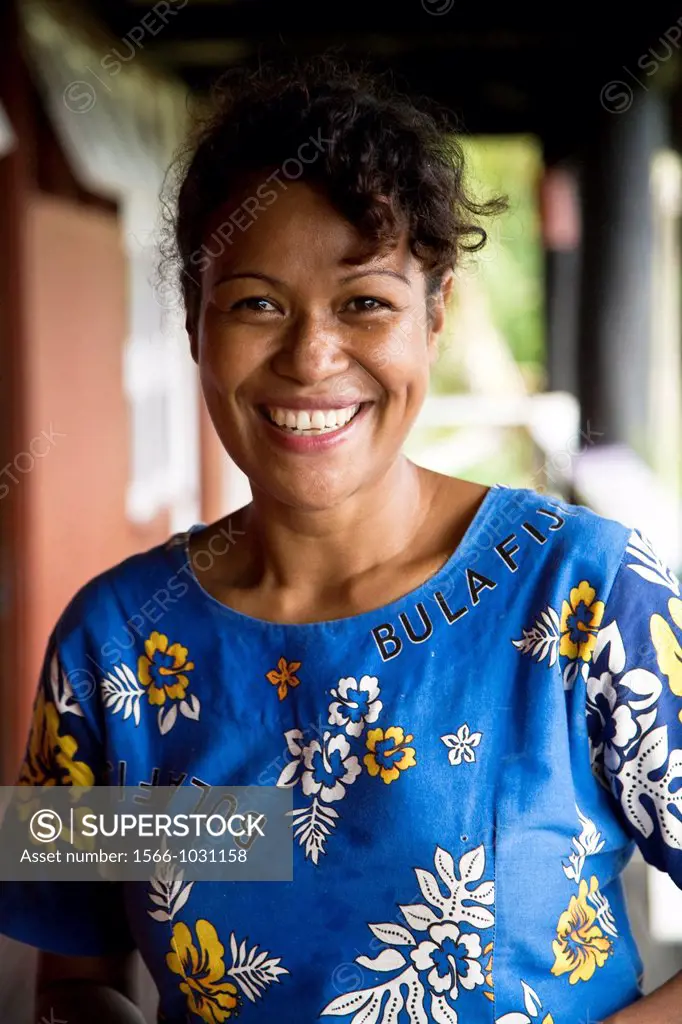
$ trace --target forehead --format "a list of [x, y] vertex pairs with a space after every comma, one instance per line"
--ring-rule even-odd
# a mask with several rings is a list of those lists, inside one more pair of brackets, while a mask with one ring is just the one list
[[401, 231], [391, 246], [377, 251], [331, 203], [322, 190], [300, 182], [270, 182], [266, 186], [264, 177], [261, 182], [256, 180], [214, 212], [207, 223], [203, 243], [207, 275], [212, 278], [217, 269], [224, 273], [248, 268], [279, 277], [293, 277], [313, 271], [318, 281], [327, 275], [337, 277], [341, 272], [350, 273], [349, 268], [366, 269], [393, 269], [409, 277], [419, 276], [422, 267], [410, 252], [406, 231]]

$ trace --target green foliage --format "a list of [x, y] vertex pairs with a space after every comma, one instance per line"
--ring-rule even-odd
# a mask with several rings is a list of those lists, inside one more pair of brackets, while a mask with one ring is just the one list
[[506, 340], [517, 362], [528, 365], [535, 371], [544, 364], [545, 354], [543, 319], [543, 267], [537, 187], [542, 167], [540, 148], [534, 139], [527, 137], [478, 137], [460, 139], [468, 162], [469, 187], [480, 202], [499, 194], [509, 197], [509, 210], [482, 224], [490, 237], [481, 251], [468, 257], [463, 272], [479, 274], [489, 300], [491, 318]]

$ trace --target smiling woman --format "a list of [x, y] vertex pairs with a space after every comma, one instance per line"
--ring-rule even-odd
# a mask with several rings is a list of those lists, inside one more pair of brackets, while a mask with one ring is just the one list
[[[139, 948], [159, 988], [159, 1021], [312, 1023], [325, 1016], [353, 1024], [514, 1024], [679, 1020], [680, 980], [642, 1000], [641, 965], [631, 934], [619, 875], [634, 847], [682, 885], [682, 618], [679, 582], [639, 533], [584, 509], [528, 490], [482, 486], [419, 469], [401, 451], [425, 396], [458, 260], [486, 240], [479, 220], [503, 204], [475, 205], [466, 190], [461, 152], [448, 119], [396, 93], [387, 82], [326, 59], [304, 66], [230, 74], [218, 92], [216, 108], [181, 162], [168, 259], [180, 269], [188, 335], [208, 409], [224, 449], [250, 479], [253, 501], [217, 523], [197, 526], [91, 580], [69, 603], [49, 641], [21, 782], [35, 785], [31, 770], [40, 748], [40, 782], [64, 785], [64, 744], [99, 785], [271, 785], [293, 789], [294, 878], [289, 882], [200, 885], [174, 873], [140, 884], [101, 882], [84, 898], [63, 882], [4, 886], [0, 894], [0, 930], [42, 949], [41, 985], [52, 1008], [70, 1021], [139, 1021], [124, 975], [130, 951]], [[70, 681], [95, 660], [102, 674], [92, 700], [78, 699]], [[107, 987], [121, 996], [105, 1019], [95, 998]], [[158, 611], [146, 633], [141, 609]]]

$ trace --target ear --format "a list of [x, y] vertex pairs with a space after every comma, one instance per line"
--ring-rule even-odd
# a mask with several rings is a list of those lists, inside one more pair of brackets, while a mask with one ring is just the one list
[[191, 356], [194, 362], [198, 363], [198, 336], [197, 327], [195, 319], [187, 315], [185, 323], [185, 328], [189, 338]]
[[430, 311], [428, 330], [427, 344], [431, 361], [435, 360], [438, 352], [438, 341], [445, 326], [447, 306], [451, 297], [454, 284], [454, 274], [451, 270], [446, 272], [437, 291], [427, 300]]

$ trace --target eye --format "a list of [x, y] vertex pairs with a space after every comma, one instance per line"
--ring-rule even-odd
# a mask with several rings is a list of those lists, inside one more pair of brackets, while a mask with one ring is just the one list
[[367, 312], [371, 313], [385, 309], [390, 311], [394, 308], [390, 303], [372, 296], [356, 296], [347, 303], [346, 308], [353, 312], [358, 312], [360, 313]]
[[253, 296], [238, 301], [230, 306], [231, 310], [248, 310], [253, 312], [264, 313], [278, 312], [278, 309], [272, 301], [262, 296]]

